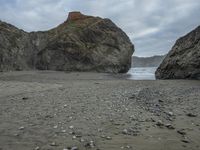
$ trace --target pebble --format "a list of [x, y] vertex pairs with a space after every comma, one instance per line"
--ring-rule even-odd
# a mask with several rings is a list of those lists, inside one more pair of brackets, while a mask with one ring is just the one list
[[131, 149], [132, 147], [128, 145], [126, 146], [122, 146], [121, 149]]
[[24, 97], [21, 99], [26, 100], [28, 99], [28, 97]]
[[22, 126], [18, 128], [20, 129], [18, 130], [24, 130], [26, 128]]
[[82, 137], [80, 140], [80, 142], [84, 142], [85, 141]]
[[102, 129], [98, 129], [98, 132], [102, 132], [103, 130]]
[[56, 146], [58, 145], [54, 142], [53, 142], [49, 145], [52, 146]]
[[14, 136], [18, 136], [20, 135], [16, 133], [15, 135], [14, 133]]
[[108, 136], [106, 138], [107, 140], [111, 140], [112, 138]]
[[170, 124], [166, 124], [165, 126], [169, 129], [175, 129], [175, 127]]
[[87, 142], [85, 145], [85, 147], [87, 147], [91, 148], [95, 147], [94, 141], [89, 141], [91, 142]]
[[70, 132], [69, 133], [69, 134], [74, 135], [76, 133], [72, 131]]
[[181, 140], [183, 143], [190, 143], [190, 141], [186, 138], [185, 138]]
[[187, 116], [190, 117], [197, 117], [197, 115], [192, 113], [188, 113]]
[[128, 134], [128, 130], [126, 129], [125, 129], [121, 132], [124, 134]]
[[155, 124], [160, 127], [164, 126], [163, 122], [160, 120]]
[[57, 129], [59, 127], [56, 125], [52, 128]]
[[175, 114], [172, 112], [168, 112], [166, 113], [170, 116], [173, 116]]
[[41, 148], [37, 146], [34, 150], [39, 150]]
[[69, 126], [70, 129], [74, 129], [74, 126]]
[[75, 146], [70, 149], [72, 150], [78, 150], [78, 147]]
[[182, 135], [186, 135], [185, 129], [179, 129], [181, 130], [177, 130], [177, 134], [178, 133]]

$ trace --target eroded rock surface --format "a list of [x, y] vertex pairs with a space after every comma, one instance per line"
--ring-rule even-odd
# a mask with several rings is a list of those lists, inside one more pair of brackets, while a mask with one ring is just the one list
[[178, 39], [172, 49], [159, 67], [156, 72], [156, 77], [159, 79], [200, 79], [200, 26], [185, 36]]
[[110, 72], [118, 73], [127, 72], [131, 66], [131, 56], [134, 51], [134, 47], [127, 35], [110, 20], [97, 17], [88, 16], [84, 15], [79, 12], [71, 12], [66, 21], [57, 27], [48, 31], [42, 32], [34, 32], [28, 33], [6, 23], [0, 22], [0, 71], [37, 69], [44, 70], [80, 71]]

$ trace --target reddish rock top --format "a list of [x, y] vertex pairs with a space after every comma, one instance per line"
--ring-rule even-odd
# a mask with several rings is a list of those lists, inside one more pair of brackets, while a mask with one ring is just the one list
[[73, 21], [83, 19], [90, 17], [83, 14], [80, 12], [69, 12], [68, 18], [67, 21]]

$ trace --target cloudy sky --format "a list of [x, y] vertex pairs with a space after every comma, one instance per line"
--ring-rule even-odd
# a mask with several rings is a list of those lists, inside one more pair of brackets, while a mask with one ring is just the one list
[[136, 51], [134, 55], [141, 56], [148, 56], [166, 54], [171, 48], [177, 38], [183, 35], [200, 25], [200, 0], [0, 0], [0, 20], [10, 23], [26, 31], [46, 30], [54, 27], [66, 20], [68, 12], [73, 11], [80, 11], [85, 14], [103, 17], [104, 18], [109, 18], [126, 32], [135, 46]]

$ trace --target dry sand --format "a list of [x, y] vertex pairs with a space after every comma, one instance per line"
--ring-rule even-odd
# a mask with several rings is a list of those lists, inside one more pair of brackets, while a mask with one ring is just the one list
[[123, 149], [140, 150], [200, 150], [200, 81], [179, 80], [157, 81], [136, 81], [123, 79], [124, 76], [92, 73], [71, 73], [48, 71], [28, 71], [26, 72], [12, 72], [0, 74], [0, 150], [59, 150], [76, 149], [83, 150], [87, 149], [102, 150], [119, 150]]

